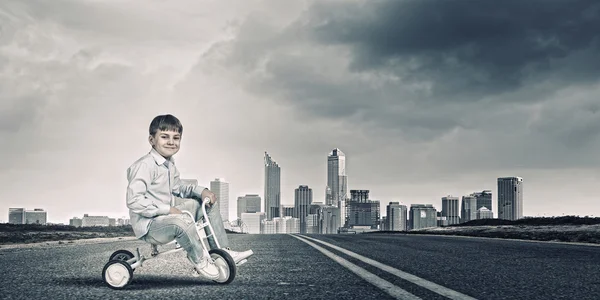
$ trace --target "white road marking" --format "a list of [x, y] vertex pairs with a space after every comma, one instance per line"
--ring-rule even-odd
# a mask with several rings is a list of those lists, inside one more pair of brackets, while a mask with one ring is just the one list
[[454, 300], [475, 300], [477, 299], [469, 296], [445, 287], [416, 276], [397, 269], [378, 262], [345, 249], [317, 239], [301, 235], [304, 238], [309, 239], [330, 247], [350, 256], [360, 260], [366, 263], [381, 269], [403, 279], [430, 290], [436, 293]]
[[374, 285], [382, 290], [386, 292], [394, 298], [399, 299], [420, 300], [422, 299], [412, 294], [377, 276], [331, 252], [305, 239], [295, 235], [291, 235], [294, 237], [306, 243], [324, 254], [330, 258], [348, 269], [362, 278], [366, 281]]

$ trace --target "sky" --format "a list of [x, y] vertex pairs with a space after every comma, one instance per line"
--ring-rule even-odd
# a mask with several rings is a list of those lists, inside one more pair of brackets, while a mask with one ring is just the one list
[[148, 124], [157, 115], [170, 113], [182, 120], [184, 131], [181, 149], [175, 160], [183, 178], [193, 178], [206, 187], [217, 177], [230, 182], [230, 219], [235, 216], [235, 199], [246, 194], [263, 194], [265, 150], [281, 166], [281, 204], [292, 205], [295, 188], [304, 184], [313, 189], [314, 201], [322, 201], [325, 195], [327, 156], [333, 148], [340, 148], [347, 156], [348, 189], [369, 189], [371, 199], [381, 201], [382, 212], [390, 201], [432, 204], [441, 210], [441, 198], [448, 195], [459, 197], [487, 189], [492, 190], [495, 207], [498, 177], [518, 176], [524, 179], [524, 215], [531, 216], [587, 215], [600, 216], [597, 187], [600, 182], [600, 5], [597, 1], [456, 1], [404, 0], [372, 1], [184, 0], [165, 1], [67, 0], [39, 1], [3, 0], [0, 6], [0, 155], [5, 158], [0, 167], [0, 220], [8, 221], [8, 207], [43, 208], [48, 212], [48, 222], [63, 223], [87, 213], [118, 218], [129, 215], [125, 201], [127, 167], [149, 151]]

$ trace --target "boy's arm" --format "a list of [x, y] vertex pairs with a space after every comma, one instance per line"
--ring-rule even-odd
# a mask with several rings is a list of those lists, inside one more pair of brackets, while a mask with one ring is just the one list
[[173, 187], [172, 193], [177, 196], [183, 198], [191, 198], [202, 199], [202, 193], [206, 188], [202, 186], [195, 184], [187, 184], [182, 181], [180, 177], [180, 173], [176, 167], [174, 169], [174, 178]]
[[170, 205], [158, 201], [154, 201], [146, 197], [147, 187], [152, 181], [151, 170], [147, 164], [143, 163], [139, 163], [129, 168], [127, 172], [128, 183], [127, 192], [127, 207], [133, 212], [149, 218], [159, 215], [164, 215], [169, 214], [170, 209]]

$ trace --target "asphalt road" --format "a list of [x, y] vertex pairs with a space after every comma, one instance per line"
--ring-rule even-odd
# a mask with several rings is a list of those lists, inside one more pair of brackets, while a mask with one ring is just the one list
[[395, 235], [357, 235], [229, 235], [233, 249], [253, 249], [255, 254], [248, 262], [238, 268], [238, 274], [232, 284], [222, 285], [191, 276], [191, 267], [182, 251], [164, 257], [146, 261], [142, 267], [135, 270], [133, 281], [124, 291], [112, 290], [103, 283], [101, 275], [103, 267], [111, 253], [119, 249], [135, 250], [138, 246], [143, 254], [148, 254], [151, 248], [141, 241], [125, 241], [90, 244], [68, 244], [16, 249], [0, 249], [0, 299], [7, 299], [447, 299], [600, 299], [600, 247], [594, 246], [441, 236]]

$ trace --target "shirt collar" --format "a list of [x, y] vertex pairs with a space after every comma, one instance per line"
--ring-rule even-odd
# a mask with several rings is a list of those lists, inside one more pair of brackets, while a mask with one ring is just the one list
[[[153, 147], [150, 152], [151, 155], [154, 159], [157, 165], [164, 165], [164, 164], [167, 159], [160, 155]], [[169, 162], [170, 164], [174, 164], [174, 160], [171, 156], [168, 160]]]

